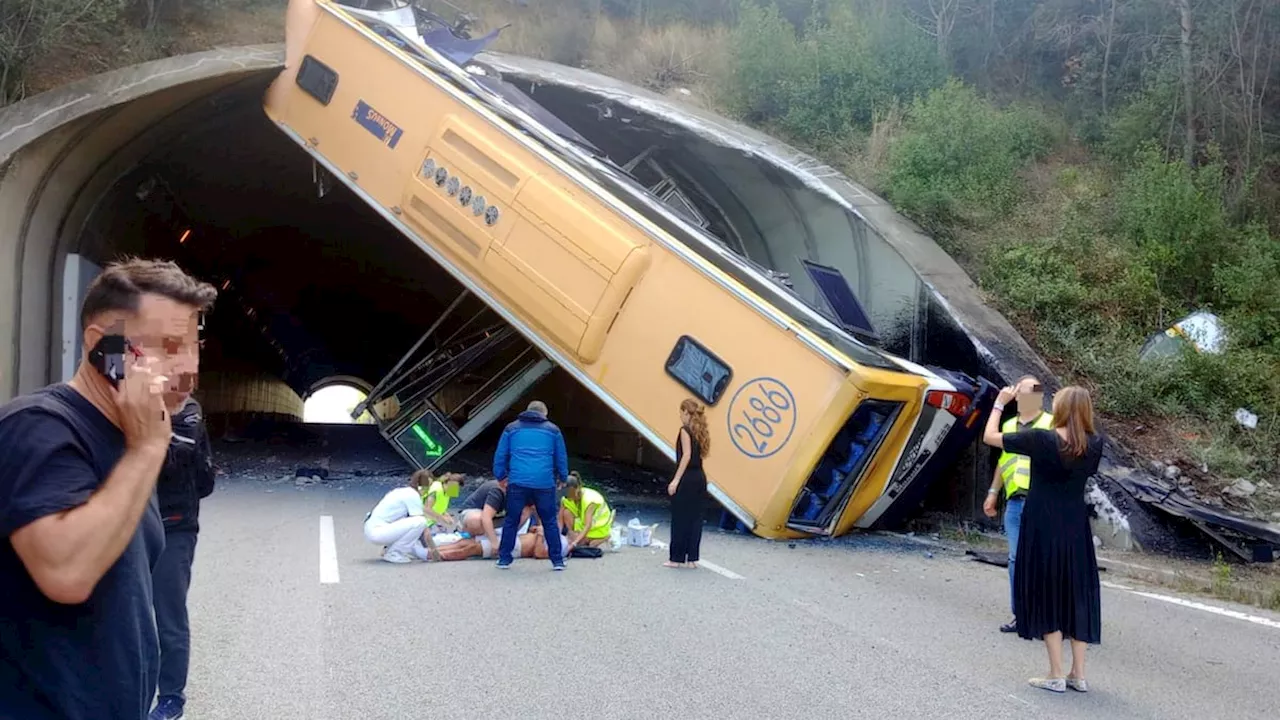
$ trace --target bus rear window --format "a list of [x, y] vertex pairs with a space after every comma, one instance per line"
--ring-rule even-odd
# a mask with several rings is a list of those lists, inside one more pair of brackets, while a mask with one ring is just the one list
[[900, 403], [870, 400], [862, 403], [837, 434], [801, 491], [793, 508], [789, 524], [805, 527], [825, 527], [831, 522], [853, 490], [871, 458], [879, 449], [884, 437], [892, 427], [894, 418], [901, 407]]

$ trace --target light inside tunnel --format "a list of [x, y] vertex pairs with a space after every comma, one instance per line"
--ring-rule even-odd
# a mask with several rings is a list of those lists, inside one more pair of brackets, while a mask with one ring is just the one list
[[350, 416], [353, 409], [367, 398], [367, 393], [353, 386], [339, 384], [322, 388], [306, 399], [304, 403], [303, 418], [304, 423], [337, 424], [375, 424], [374, 419], [367, 410], [354, 419]]

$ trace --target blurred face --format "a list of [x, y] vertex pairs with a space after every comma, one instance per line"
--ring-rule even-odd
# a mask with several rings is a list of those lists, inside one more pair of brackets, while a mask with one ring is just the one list
[[566, 497], [568, 497], [572, 500], [576, 502], [580, 499], [582, 492], [581, 487], [580, 486], [576, 487], [570, 487], [566, 492]]
[[1018, 391], [1017, 400], [1019, 407], [1032, 408], [1038, 409], [1043, 407], [1044, 394], [1043, 387], [1037, 379], [1026, 379], [1021, 382], [1018, 387]]
[[143, 358], [127, 359], [127, 365], [148, 361], [153, 373], [166, 376], [168, 383], [164, 398], [169, 411], [176, 411], [184, 404], [196, 387], [199, 368], [199, 314], [197, 309], [162, 296], [148, 294], [141, 296], [137, 314], [106, 313], [84, 330], [86, 353], [105, 335], [114, 333], [124, 335], [136, 351], [142, 354]]
[[689, 424], [691, 418], [689, 413], [682, 409], [681, 408], [680, 415], [681, 423], [685, 425]]

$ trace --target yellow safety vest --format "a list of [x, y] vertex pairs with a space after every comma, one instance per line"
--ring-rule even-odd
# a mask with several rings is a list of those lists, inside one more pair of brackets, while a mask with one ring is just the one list
[[573, 532], [578, 532], [582, 530], [587, 507], [591, 505], [597, 505], [598, 507], [593, 518], [593, 526], [585, 536], [590, 539], [597, 539], [609, 536], [613, 518], [613, 512], [606, 502], [602, 494], [592, 489], [583, 487], [580, 502], [575, 503], [566, 495], [562, 500], [563, 505], [574, 518]]
[[[1015, 492], [1028, 490], [1030, 485], [1031, 461], [1029, 457], [1004, 451], [999, 458], [999, 470], [1004, 486], [1006, 499], [1011, 497]], [[1052, 429], [1053, 417], [1051, 413], [1042, 412], [1031, 425], [1031, 429]], [[1006, 421], [1001, 428], [1004, 434], [1018, 432], [1018, 417], [1013, 417]]]
[[[425, 504], [428, 496], [435, 494], [435, 499], [430, 510], [436, 514], [443, 515], [448, 509], [450, 499], [445, 490], [442, 482], [437, 480], [431, 483], [428, 489], [422, 492], [422, 497]], [[428, 517], [427, 522], [429, 527], [436, 524], [432, 518]]]

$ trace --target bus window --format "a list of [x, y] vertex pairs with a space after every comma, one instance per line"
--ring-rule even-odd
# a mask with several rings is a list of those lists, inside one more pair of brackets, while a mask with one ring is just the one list
[[901, 403], [870, 400], [863, 402], [841, 429], [814, 470], [797, 498], [788, 524], [795, 529], [810, 531], [824, 530], [837, 520], [869, 461], [873, 457], [885, 435], [892, 429]]
[[667, 360], [665, 370], [682, 385], [694, 393], [705, 403], [710, 406], [715, 405], [725, 391], [732, 376], [731, 368], [709, 351], [686, 334], [679, 339]]

